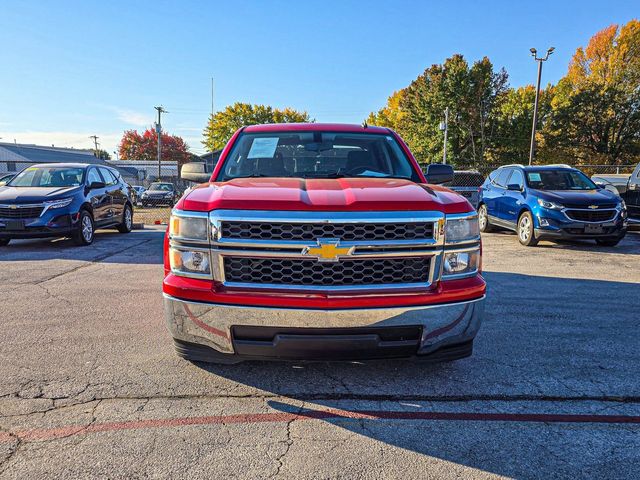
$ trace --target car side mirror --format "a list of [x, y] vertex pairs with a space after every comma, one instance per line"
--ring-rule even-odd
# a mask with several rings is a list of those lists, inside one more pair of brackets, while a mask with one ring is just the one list
[[106, 184], [103, 182], [97, 181], [95, 181], [91, 183], [88, 188], [91, 190], [105, 188]]
[[182, 165], [181, 170], [181, 179], [192, 181], [198, 183], [205, 183], [210, 181], [211, 174], [206, 172], [206, 166], [204, 162], [190, 162]]
[[509, 184], [506, 188], [510, 191], [521, 191], [523, 190], [521, 186], [518, 184]]
[[440, 184], [452, 181], [454, 175], [454, 171], [452, 166], [443, 164], [429, 164], [425, 171], [425, 175], [427, 182], [431, 184]]

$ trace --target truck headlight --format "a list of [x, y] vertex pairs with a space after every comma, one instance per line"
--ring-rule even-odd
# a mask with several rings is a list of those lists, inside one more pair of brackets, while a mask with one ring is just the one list
[[536, 200], [540, 206], [546, 209], [557, 210], [561, 210], [565, 207], [564, 206], [559, 204], [541, 199]]
[[443, 266], [443, 279], [447, 279], [447, 277], [469, 276], [475, 274], [479, 270], [480, 254], [480, 249], [457, 252], [445, 252]]
[[169, 234], [171, 238], [177, 238], [189, 240], [204, 241], [208, 241], [208, 217], [204, 216], [189, 216], [189, 212], [174, 212], [170, 219]]
[[199, 277], [203, 276], [210, 277], [211, 274], [209, 252], [208, 251], [185, 249], [178, 249], [171, 246], [169, 254], [170, 266], [173, 273], [185, 276], [194, 276]]
[[448, 244], [455, 244], [480, 240], [479, 239], [480, 233], [479, 229], [478, 218], [476, 214], [462, 218], [447, 218], [445, 226], [445, 242]]

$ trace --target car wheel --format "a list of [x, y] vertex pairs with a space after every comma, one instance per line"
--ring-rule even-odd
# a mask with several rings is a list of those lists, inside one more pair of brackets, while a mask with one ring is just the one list
[[613, 247], [617, 245], [622, 239], [622, 237], [614, 239], [596, 239], [596, 243], [601, 246], [608, 247]]
[[6, 246], [10, 243], [10, 239], [0, 239], [0, 247]]
[[493, 227], [490, 223], [487, 208], [484, 204], [479, 207], [478, 212], [478, 217], [479, 227], [481, 232], [486, 233], [493, 231]]
[[133, 213], [131, 208], [129, 205], [125, 205], [122, 222], [117, 228], [120, 233], [128, 233], [132, 231], [133, 223]]
[[93, 218], [91, 214], [86, 210], [81, 210], [79, 222], [79, 226], [73, 236], [73, 240], [77, 245], [82, 246], [90, 245], [94, 241], [95, 226]]
[[535, 236], [535, 232], [534, 227], [533, 218], [530, 212], [525, 212], [521, 214], [518, 220], [517, 232], [519, 241], [522, 245], [529, 246], [533, 246], [537, 245], [538, 241]]

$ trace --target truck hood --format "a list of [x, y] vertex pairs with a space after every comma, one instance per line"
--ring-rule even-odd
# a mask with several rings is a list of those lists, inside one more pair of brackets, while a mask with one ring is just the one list
[[178, 203], [177, 208], [186, 210], [209, 211], [216, 209], [309, 211], [381, 211], [432, 210], [448, 213], [464, 213], [474, 210], [463, 196], [442, 187], [414, 183], [410, 180], [374, 178], [308, 179], [292, 178], [266, 178], [236, 179], [226, 182], [204, 184], [194, 188]]
[[6, 204], [23, 203], [37, 203], [54, 200], [71, 196], [77, 193], [82, 187], [77, 186], [67, 187], [18, 187], [4, 186], [0, 188], [0, 203]]
[[604, 189], [597, 190], [575, 191], [551, 191], [535, 190], [535, 195], [541, 199], [561, 204], [582, 205], [586, 207], [590, 205], [598, 205], [603, 204], [618, 203], [620, 199], [616, 194]]

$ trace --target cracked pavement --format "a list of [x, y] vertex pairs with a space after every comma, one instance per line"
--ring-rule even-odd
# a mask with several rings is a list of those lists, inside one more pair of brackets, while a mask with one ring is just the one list
[[248, 363], [232, 366], [195, 365], [177, 358], [164, 325], [161, 297], [161, 229], [149, 229], [125, 235], [101, 230], [92, 246], [79, 249], [66, 240], [15, 241], [0, 251], [0, 478], [471, 478], [636, 478], [640, 477], [640, 363], [637, 334], [640, 324], [640, 234], [631, 232], [617, 248], [601, 248], [589, 243], [558, 245], [544, 242], [536, 249], [521, 247], [513, 235], [505, 233], [484, 236], [484, 267], [489, 288], [485, 320], [471, 358], [449, 364], [427, 365], [405, 361], [350, 363]]

